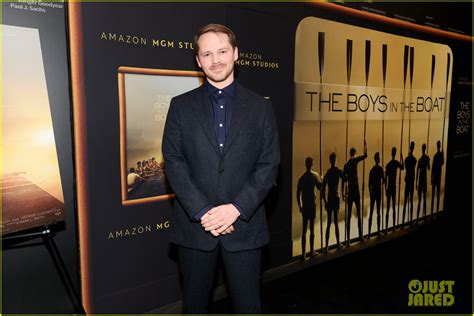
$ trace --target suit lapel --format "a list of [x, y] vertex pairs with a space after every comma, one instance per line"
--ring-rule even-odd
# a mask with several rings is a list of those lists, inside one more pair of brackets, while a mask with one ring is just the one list
[[246, 121], [246, 118], [248, 114], [248, 107], [247, 100], [245, 92], [240, 85], [236, 82], [236, 94], [233, 112], [230, 125], [228, 136], [227, 136], [224, 148], [223, 155], [227, 152], [236, 138], [239, 132]]
[[199, 88], [197, 97], [198, 101], [195, 105], [194, 110], [194, 114], [198, 121], [201, 125], [205, 134], [209, 141], [211, 145], [214, 149], [217, 155], [220, 156], [220, 151], [217, 145], [217, 142], [214, 130], [213, 121], [213, 115], [211, 112], [211, 106], [209, 98], [206, 93], [204, 85]]

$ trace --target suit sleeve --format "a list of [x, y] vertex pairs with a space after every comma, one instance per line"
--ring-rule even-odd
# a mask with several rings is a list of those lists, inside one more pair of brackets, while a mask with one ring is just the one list
[[280, 158], [279, 137], [274, 113], [270, 102], [268, 102], [264, 125], [262, 146], [253, 171], [249, 176], [233, 201], [236, 204], [243, 210], [245, 216], [241, 216], [242, 220], [249, 221], [263, 201], [273, 184], [277, 175]]
[[162, 151], [165, 163], [165, 172], [168, 180], [179, 201], [188, 215], [191, 219], [197, 221], [196, 216], [199, 212], [210, 205], [209, 201], [196, 186], [192, 178], [186, 158], [183, 151], [181, 127], [175, 99], [172, 98], [165, 125], [162, 146]]

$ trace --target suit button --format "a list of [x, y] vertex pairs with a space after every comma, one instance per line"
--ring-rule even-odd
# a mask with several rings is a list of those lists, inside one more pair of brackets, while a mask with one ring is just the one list
[[224, 170], [224, 168], [220, 168], [219, 171], [219, 173], [222, 173]]

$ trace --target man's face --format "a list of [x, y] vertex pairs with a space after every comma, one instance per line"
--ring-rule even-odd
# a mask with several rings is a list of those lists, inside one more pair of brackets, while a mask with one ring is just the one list
[[198, 41], [199, 49], [198, 56], [196, 56], [197, 63], [206, 75], [209, 82], [219, 88], [223, 88], [233, 82], [234, 78], [234, 64], [238, 57], [238, 48], [233, 49], [226, 34], [222, 33], [208, 32], [201, 35]]

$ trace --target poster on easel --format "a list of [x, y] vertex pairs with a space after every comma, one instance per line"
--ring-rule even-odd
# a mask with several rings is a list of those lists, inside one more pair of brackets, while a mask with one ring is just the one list
[[65, 206], [52, 119], [39, 33], [38, 29], [6, 25], [2, 25], [3, 78], [2, 113], [2, 182], [1, 186], [2, 200], [2, 219], [1, 226], [2, 236], [40, 226], [57, 223], [65, 219]]

